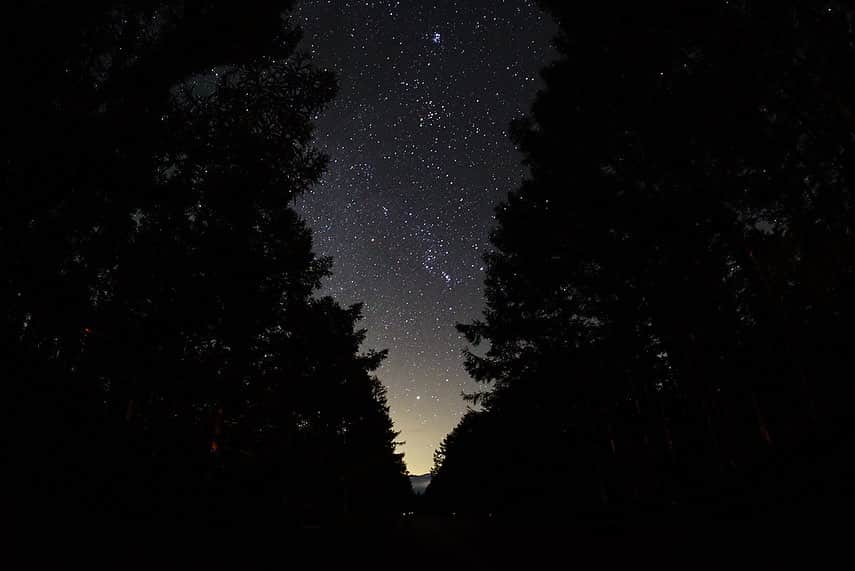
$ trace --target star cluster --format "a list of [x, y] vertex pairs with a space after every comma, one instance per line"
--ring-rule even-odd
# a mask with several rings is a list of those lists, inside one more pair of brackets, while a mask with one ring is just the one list
[[331, 107], [317, 119], [317, 143], [331, 158], [323, 183], [299, 200], [298, 207], [314, 230], [317, 253], [334, 257], [334, 274], [324, 289], [343, 303], [364, 302], [366, 348], [389, 349], [391, 354], [377, 374], [387, 387], [391, 412], [411, 474], [429, 471], [434, 450], [466, 409], [459, 393], [477, 388], [462, 366], [465, 341], [453, 325], [479, 317], [482, 307], [483, 260], [495, 204], [518, 185], [524, 173], [519, 155], [506, 135], [509, 122], [525, 113], [539, 85], [538, 71], [551, 57], [552, 22], [529, 0], [391, 1], [304, 0], [294, 16], [305, 33], [302, 49], [311, 53], [317, 64], [337, 72], [341, 91]]

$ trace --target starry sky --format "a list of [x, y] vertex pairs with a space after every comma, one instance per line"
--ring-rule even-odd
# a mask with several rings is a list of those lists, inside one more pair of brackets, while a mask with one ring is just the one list
[[553, 22], [530, 0], [416, 0], [394, 1], [304, 0], [293, 16], [306, 33], [302, 49], [313, 54], [316, 64], [336, 71], [341, 86], [337, 99], [317, 120], [317, 143], [331, 158], [323, 183], [298, 201], [297, 207], [313, 229], [316, 253], [334, 257], [334, 272], [324, 289], [342, 303], [364, 302], [365, 349], [389, 349], [389, 356], [377, 374], [388, 390], [390, 409], [410, 473], [421, 474], [430, 470], [434, 450], [467, 409], [460, 392], [477, 388], [463, 367], [462, 350], [467, 344], [453, 325], [480, 317], [482, 309], [483, 256], [494, 220], [493, 209], [524, 177], [521, 156], [507, 137], [509, 121], [526, 113], [540, 85], [539, 71], [552, 57]]

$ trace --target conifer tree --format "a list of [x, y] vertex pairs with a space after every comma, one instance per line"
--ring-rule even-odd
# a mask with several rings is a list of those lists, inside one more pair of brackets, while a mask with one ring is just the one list
[[852, 309], [852, 189], [853, 11], [843, 3], [739, 2], [567, 3], [543, 1], [560, 25], [558, 61], [543, 70], [545, 84], [528, 117], [511, 129], [531, 174], [499, 207], [488, 263], [485, 319], [460, 327], [472, 344], [488, 343], [486, 353], [469, 352], [466, 365], [475, 379], [488, 384], [479, 399], [490, 422], [466, 419], [446, 441], [436, 469], [436, 490], [459, 502], [479, 492], [452, 473], [475, 448], [497, 452], [476, 469], [504, 474], [494, 486], [550, 489], [552, 478], [570, 483], [569, 501], [577, 506], [592, 498], [604, 506], [678, 502], [717, 503], [728, 490], [740, 489], [757, 498], [769, 492], [794, 499], [797, 482], [824, 477], [811, 466], [816, 458], [843, 457], [839, 448], [851, 445], [851, 386], [837, 372], [851, 369], [851, 341], [844, 328]]
[[381, 385], [373, 375], [384, 354], [360, 352], [359, 307], [346, 308], [316, 294], [332, 263], [313, 254], [311, 232], [291, 207], [293, 199], [320, 179], [326, 160], [312, 145], [312, 121], [334, 95], [335, 79], [298, 51], [299, 33], [286, 18], [292, 2], [101, 2], [51, 9], [19, 4], [3, 26], [16, 49], [8, 73], [19, 80], [10, 110], [0, 224], [3, 368], [11, 411], [7, 417], [21, 434], [14, 446], [22, 477], [46, 509], [74, 508], [147, 517], [153, 514], [227, 520], [239, 513], [269, 513], [288, 521], [393, 513], [409, 489]]

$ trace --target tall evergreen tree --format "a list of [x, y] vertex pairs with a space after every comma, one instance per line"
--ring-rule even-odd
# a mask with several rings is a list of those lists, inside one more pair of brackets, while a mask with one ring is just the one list
[[250, 509], [293, 520], [342, 518], [350, 513], [391, 514], [409, 489], [382, 387], [373, 375], [384, 354], [360, 354], [359, 307], [346, 309], [316, 294], [331, 262], [313, 255], [311, 233], [290, 206], [293, 198], [318, 181], [326, 161], [311, 145], [312, 121], [334, 94], [335, 80], [297, 51], [300, 34], [285, 18], [292, 2], [103, 2], [77, 6], [17, 5], [3, 27], [16, 50], [7, 70], [20, 86], [9, 109], [1, 226], [3, 373], [11, 409], [7, 418], [18, 431], [13, 458], [45, 509], [61, 507], [63, 501], [95, 511], [227, 518]]
[[796, 500], [796, 483], [825, 478], [814, 463], [840, 476], [844, 449], [851, 449], [851, 388], [837, 372], [851, 369], [852, 342], [844, 330], [852, 312], [852, 185], [853, 11], [841, 2], [746, 2], [544, 3], [560, 24], [559, 60], [544, 70], [545, 85], [528, 119], [515, 124], [513, 132], [531, 176], [499, 206], [488, 264], [485, 319], [460, 328], [472, 343], [489, 342], [485, 355], [468, 354], [467, 367], [476, 379], [490, 384], [481, 397], [489, 431], [467, 420], [448, 437], [436, 468], [434, 494], [459, 504], [478, 491], [452, 472], [475, 447], [498, 452], [478, 469], [508, 475], [497, 482], [507, 491], [523, 485], [538, 495], [563, 492], [552, 480], [562, 480], [572, 504], [715, 503], [727, 489]]

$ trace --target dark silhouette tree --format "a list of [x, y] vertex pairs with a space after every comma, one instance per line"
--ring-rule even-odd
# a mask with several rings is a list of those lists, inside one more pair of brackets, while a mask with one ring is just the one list
[[285, 18], [292, 2], [184, 2], [90, 2], [84, 7], [17, 4], [3, 27], [15, 49], [6, 71], [18, 84], [9, 107], [0, 227], [3, 364], [10, 425], [17, 431], [12, 454], [28, 502], [38, 499], [41, 509], [70, 509], [145, 517], [157, 515], [226, 520], [240, 513], [266, 513], [283, 521], [328, 521], [355, 515], [392, 515], [409, 489], [381, 385], [372, 374], [384, 353], [360, 354], [359, 306], [347, 309], [315, 295], [332, 264], [313, 254], [311, 233], [290, 206], [291, 200], [320, 179], [326, 160], [311, 146], [312, 120], [335, 93], [335, 79], [297, 51], [300, 34]]
[[[487, 266], [485, 319], [460, 328], [472, 344], [489, 343], [484, 354], [467, 353], [467, 367], [475, 379], [490, 384], [479, 397], [484, 411], [472, 412], [444, 443], [436, 469], [436, 500], [460, 504], [479, 494], [471, 470], [497, 474], [492, 508], [522, 486], [529, 498], [556, 495], [578, 509], [653, 504], [725, 505], [800, 502], [798, 489], [821, 481], [842, 495], [845, 450], [851, 450], [851, 388], [840, 372], [852, 369], [852, 344], [845, 327], [852, 314], [852, 183], [853, 11], [841, 2], [681, 2], [575, 4], [543, 1], [560, 25], [559, 60], [543, 71], [546, 88], [538, 95], [529, 117], [512, 128], [531, 175], [499, 208]], [[485, 463], [457, 470], [480, 449]], [[536, 509], [535, 500], [522, 499], [520, 505]]]

